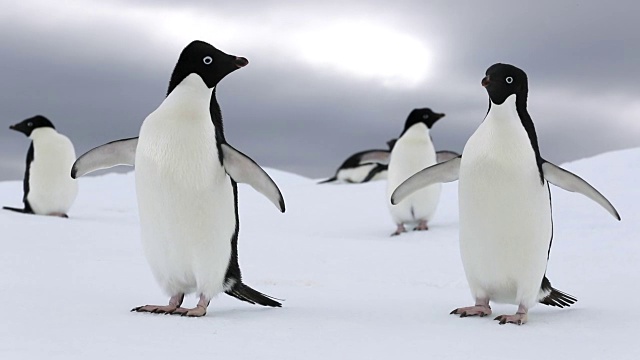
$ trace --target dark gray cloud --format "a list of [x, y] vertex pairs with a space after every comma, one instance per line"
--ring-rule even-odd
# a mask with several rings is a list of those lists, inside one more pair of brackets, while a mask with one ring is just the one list
[[[22, 176], [28, 139], [7, 129], [8, 125], [38, 113], [47, 116], [74, 141], [78, 154], [110, 140], [136, 135], [142, 120], [163, 100], [170, 72], [180, 51], [193, 37], [209, 41], [224, 51], [249, 58], [251, 65], [230, 75], [219, 85], [218, 96], [223, 112], [228, 140], [262, 164], [315, 177], [327, 176], [350, 154], [363, 149], [384, 147], [385, 141], [399, 134], [406, 116], [412, 108], [428, 106], [448, 114], [433, 130], [438, 148], [460, 151], [487, 111], [487, 97], [479, 82], [486, 68], [494, 62], [510, 62], [526, 70], [530, 78], [529, 108], [535, 122], [544, 157], [559, 162], [620, 148], [640, 146], [640, 90], [636, 84], [640, 76], [637, 60], [640, 56], [640, 27], [635, 18], [640, 6], [635, 0], [615, 3], [538, 1], [525, 4], [511, 1], [467, 2], [437, 1], [363, 1], [359, 2], [325, 1], [321, 4], [274, 0], [217, 3], [209, 1], [70, 1], [58, 6], [51, 2], [26, 0], [9, 6], [0, 15], [0, 179], [17, 179]], [[329, 28], [336, 20], [365, 20], [418, 39], [433, 53], [429, 77], [414, 86], [390, 86], [378, 77], [358, 77], [332, 66], [318, 66], [305, 61], [300, 46], [310, 30]], [[387, 39], [378, 39], [381, 57], [393, 46]], [[402, 70], [411, 54], [397, 53], [397, 67]], [[337, 62], [351, 62], [351, 58], [331, 53]]]

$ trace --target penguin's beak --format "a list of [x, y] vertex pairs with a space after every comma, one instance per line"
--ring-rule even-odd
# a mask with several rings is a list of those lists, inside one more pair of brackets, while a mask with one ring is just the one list
[[482, 86], [486, 88], [490, 83], [490, 76], [488, 75], [484, 77], [481, 82]]
[[447, 115], [444, 113], [440, 113], [439, 115], [438, 113], [439, 119], [444, 117]]
[[16, 127], [16, 125], [11, 125], [10, 124], [9, 129], [13, 130], [17, 130]]
[[237, 68], [241, 68], [247, 65], [248, 65], [249, 61], [246, 58], [242, 57], [236, 57], [234, 63], [237, 67]]

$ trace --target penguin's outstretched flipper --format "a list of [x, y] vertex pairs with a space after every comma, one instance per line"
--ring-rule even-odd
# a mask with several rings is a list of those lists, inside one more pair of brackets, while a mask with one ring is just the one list
[[395, 205], [416, 191], [433, 184], [450, 182], [458, 180], [460, 167], [461, 157], [457, 157], [448, 161], [437, 164], [424, 169], [413, 175], [406, 180], [395, 189], [391, 197], [391, 203]]
[[278, 187], [268, 174], [253, 160], [246, 155], [237, 150], [230, 145], [225, 143], [221, 146], [223, 154], [223, 162], [225, 170], [233, 180], [239, 183], [245, 183], [251, 186], [270, 200], [281, 212], [285, 213], [285, 205], [283, 197]]
[[71, 171], [71, 177], [75, 179], [97, 170], [105, 169], [120, 165], [134, 166], [138, 137], [118, 140], [97, 147], [87, 152], [78, 158], [73, 165]]
[[615, 208], [603, 195], [584, 180], [578, 176], [545, 160], [542, 165], [544, 177], [548, 182], [570, 192], [578, 192], [589, 198], [600, 205], [618, 220], [621, 220], [620, 216]]

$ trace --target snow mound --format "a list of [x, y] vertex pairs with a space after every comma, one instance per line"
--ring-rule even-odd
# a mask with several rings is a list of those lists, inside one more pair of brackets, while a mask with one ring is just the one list
[[[141, 251], [133, 174], [115, 174], [81, 179], [79, 197], [67, 219], [0, 212], [2, 250], [0, 254], [0, 303], [4, 310], [0, 338], [1, 359], [168, 359], [172, 358], [303, 359], [423, 359], [566, 358], [573, 359], [596, 358], [635, 359], [640, 352], [633, 299], [640, 297], [639, 180], [640, 148], [610, 153], [564, 165], [598, 188], [617, 207], [623, 219], [620, 223], [584, 196], [553, 189], [555, 235], [547, 274], [555, 287], [576, 296], [580, 301], [568, 309], [534, 307], [525, 326], [500, 326], [489, 318], [460, 319], [448, 314], [453, 308], [472, 304], [458, 253], [457, 184], [445, 184], [438, 212], [430, 231], [389, 237], [394, 227], [387, 212], [384, 181], [359, 185], [318, 185], [312, 180], [277, 170], [268, 170], [284, 194], [288, 211], [281, 215], [269, 201], [244, 184], [239, 188], [241, 225], [239, 245], [240, 262], [246, 282], [258, 290], [286, 300], [282, 309], [256, 307], [223, 295], [213, 300], [206, 318], [195, 319], [128, 312], [134, 306], [167, 302], [153, 279]], [[0, 182], [0, 197], [4, 205], [20, 205], [21, 182]], [[494, 315], [515, 312], [513, 305], [493, 305]], [[189, 297], [184, 305], [192, 306], [197, 299]]]

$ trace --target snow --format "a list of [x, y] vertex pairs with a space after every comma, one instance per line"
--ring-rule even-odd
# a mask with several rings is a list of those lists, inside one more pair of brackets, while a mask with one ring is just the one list
[[[269, 170], [285, 196], [287, 212], [281, 215], [267, 199], [243, 184], [240, 188], [241, 225], [239, 253], [246, 283], [264, 293], [286, 300], [282, 308], [266, 308], [250, 305], [224, 295], [214, 299], [205, 318], [189, 318], [128, 312], [137, 305], [167, 303], [150, 272], [140, 248], [133, 173], [81, 178], [80, 193], [68, 219], [0, 212], [1, 239], [0, 264], [0, 305], [3, 310], [0, 331], [0, 359], [176, 359], [181, 357], [215, 359], [426, 359], [573, 359], [600, 358], [633, 359], [640, 357], [636, 312], [632, 306], [640, 295], [640, 221], [638, 176], [639, 148], [602, 155], [563, 165], [587, 180], [611, 200], [623, 218], [616, 222], [606, 211], [583, 196], [553, 189], [555, 236], [547, 275], [555, 287], [580, 299], [569, 310], [538, 306], [531, 310], [526, 326], [499, 325], [490, 318], [458, 318], [448, 313], [454, 308], [472, 304], [458, 254], [457, 183], [445, 184], [439, 209], [430, 231], [389, 237], [394, 228], [384, 201], [385, 181], [356, 185], [315, 185], [315, 181], [276, 170]], [[21, 182], [0, 182], [2, 205], [20, 205]], [[494, 315], [515, 312], [515, 306], [493, 304]], [[193, 306], [197, 300], [191, 295], [184, 305]]]

